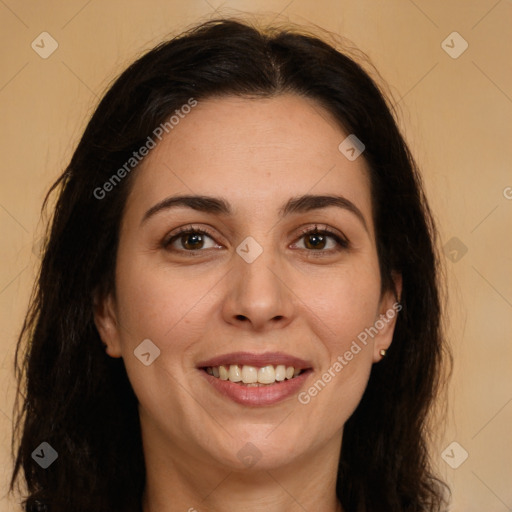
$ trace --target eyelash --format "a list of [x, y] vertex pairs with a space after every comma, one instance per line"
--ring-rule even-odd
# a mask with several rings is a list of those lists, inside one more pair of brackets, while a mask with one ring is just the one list
[[348, 249], [350, 245], [348, 240], [336, 233], [327, 226], [325, 225], [319, 229], [315, 224], [314, 228], [308, 227], [300, 230], [298, 240], [308, 235], [318, 234], [321, 235], [325, 235], [335, 240], [338, 245], [337, 249], [323, 250], [317, 250], [319, 251], [304, 249], [305, 250], [320, 256], [320, 253], [325, 253], [329, 254], [340, 251], [344, 249]]
[[[316, 224], [313, 228], [309, 227], [301, 230], [297, 239], [297, 241], [308, 235], [318, 234], [319, 235], [325, 235], [335, 240], [338, 246], [336, 249], [321, 250], [299, 249], [305, 251], [306, 251], [317, 257], [325, 254], [329, 255], [335, 252], [348, 249], [350, 245], [349, 241], [345, 238], [332, 231], [328, 226], [324, 226], [319, 229]], [[214, 241], [214, 235], [205, 228], [196, 228], [193, 226], [184, 226], [173, 233], [162, 242], [163, 249], [169, 250], [169, 246], [182, 235], [187, 234], [197, 234], [206, 235]], [[204, 252], [204, 249], [189, 250], [179, 249], [170, 249], [174, 252], [178, 252], [186, 254], [193, 257], [199, 255], [200, 252]]]

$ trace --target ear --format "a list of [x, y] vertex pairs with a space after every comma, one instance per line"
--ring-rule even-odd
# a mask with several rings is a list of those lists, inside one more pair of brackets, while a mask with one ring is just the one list
[[400, 303], [400, 299], [402, 292], [402, 275], [393, 271], [392, 278], [394, 285], [393, 289], [388, 290], [382, 295], [379, 307], [379, 315], [376, 319], [375, 326], [378, 330], [378, 334], [374, 337], [373, 361], [377, 362], [383, 359], [382, 350], [387, 350], [391, 345], [396, 322], [399, 312], [402, 308]]
[[122, 356], [118, 325], [114, 298], [110, 292], [107, 296], [101, 297], [96, 293], [93, 301], [94, 317], [94, 321], [101, 339], [106, 348], [107, 354], [114, 358], [119, 358]]

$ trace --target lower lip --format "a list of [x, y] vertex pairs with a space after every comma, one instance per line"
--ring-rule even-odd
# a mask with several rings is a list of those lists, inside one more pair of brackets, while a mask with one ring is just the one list
[[218, 378], [210, 375], [205, 370], [199, 370], [210, 384], [221, 394], [240, 404], [248, 406], [262, 406], [275, 404], [293, 395], [298, 392], [313, 371], [309, 369], [304, 371], [298, 376], [275, 384], [258, 387], [249, 387]]

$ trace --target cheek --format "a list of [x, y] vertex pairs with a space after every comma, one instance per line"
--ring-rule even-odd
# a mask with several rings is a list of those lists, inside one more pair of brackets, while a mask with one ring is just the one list
[[193, 330], [201, 316], [197, 313], [203, 309], [208, 300], [208, 291], [215, 283], [213, 276], [204, 275], [196, 276], [149, 265], [147, 261], [139, 263], [134, 262], [127, 265], [119, 264], [118, 309], [119, 317], [127, 332], [123, 337], [123, 344], [131, 344], [138, 340], [149, 338], [164, 348], [170, 344], [175, 348], [183, 338], [183, 328], [187, 330], [189, 338], [193, 338]]
[[302, 288], [298, 294], [302, 298], [311, 319], [316, 320], [316, 324], [319, 331], [319, 337], [324, 340], [330, 349], [337, 352], [346, 350], [347, 345], [369, 326], [373, 325], [377, 318], [380, 298], [380, 279], [378, 268], [369, 260], [367, 264], [349, 265], [332, 271], [327, 274], [304, 280], [302, 284], [297, 284]]
[[[145, 414], [171, 429], [174, 436], [178, 437], [182, 434], [179, 421], [168, 422], [169, 411], [177, 410], [186, 411], [190, 409], [190, 394], [183, 391], [190, 370], [190, 352], [207, 333], [211, 316], [211, 290], [219, 280], [218, 276], [186, 274], [166, 269], [135, 258], [128, 262], [128, 258], [118, 262], [117, 308], [120, 327], [122, 355], [130, 382]], [[161, 351], [155, 361], [146, 367], [134, 354], [134, 350], [147, 338]]]
[[[343, 424], [351, 415], [359, 403], [368, 382], [373, 362], [373, 342], [366, 330], [376, 322], [380, 296], [380, 282], [378, 270], [374, 264], [370, 263], [356, 267], [347, 267], [321, 280], [316, 280], [317, 286], [309, 289], [308, 298], [305, 302], [305, 314], [309, 311], [308, 317], [318, 339], [323, 343], [317, 347], [325, 353], [322, 367], [315, 379], [298, 400], [307, 407], [313, 407], [323, 411], [323, 420], [334, 428]], [[303, 295], [307, 291], [304, 286]]]

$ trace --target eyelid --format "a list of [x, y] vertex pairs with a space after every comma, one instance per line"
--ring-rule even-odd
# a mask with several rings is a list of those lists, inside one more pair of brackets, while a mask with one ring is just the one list
[[321, 224], [315, 223], [311, 224], [311, 223], [304, 227], [299, 228], [299, 234], [301, 235], [318, 232], [319, 233], [325, 233], [335, 235], [343, 239], [348, 242], [347, 237], [340, 231], [325, 224]]

